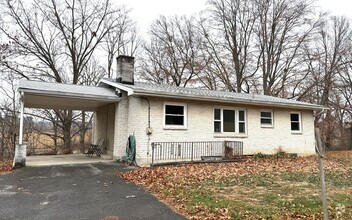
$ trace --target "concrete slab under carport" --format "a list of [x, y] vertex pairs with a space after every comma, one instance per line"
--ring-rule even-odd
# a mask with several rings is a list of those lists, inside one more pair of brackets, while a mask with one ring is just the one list
[[26, 159], [26, 166], [35, 167], [47, 166], [58, 165], [66, 165], [83, 164], [104, 163], [113, 163], [114, 161], [109, 158], [105, 158], [103, 154], [102, 157], [92, 156], [94, 157], [88, 157], [84, 154], [70, 154], [66, 155], [51, 155], [31, 156], [27, 156]]

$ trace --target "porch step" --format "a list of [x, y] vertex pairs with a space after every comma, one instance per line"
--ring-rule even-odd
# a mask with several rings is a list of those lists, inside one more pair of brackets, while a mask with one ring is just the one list
[[113, 156], [111, 155], [102, 154], [101, 156], [100, 154], [101, 159], [108, 160], [113, 160]]

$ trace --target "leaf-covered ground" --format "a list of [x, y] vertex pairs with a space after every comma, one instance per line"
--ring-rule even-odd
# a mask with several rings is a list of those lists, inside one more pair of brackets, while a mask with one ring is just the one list
[[7, 173], [11, 171], [12, 169], [12, 161], [0, 161], [0, 173]]
[[[142, 168], [133, 171], [117, 174], [127, 180], [143, 186], [175, 210], [191, 219], [322, 219], [321, 196], [321, 188], [318, 172], [318, 158], [313, 157], [300, 157], [296, 159], [284, 158], [246, 158], [242, 163], [193, 164], [174, 166], [165, 166], [150, 168]], [[324, 164], [326, 175], [326, 179], [329, 208], [329, 214], [332, 219], [352, 219], [352, 152], [328, 153]]]

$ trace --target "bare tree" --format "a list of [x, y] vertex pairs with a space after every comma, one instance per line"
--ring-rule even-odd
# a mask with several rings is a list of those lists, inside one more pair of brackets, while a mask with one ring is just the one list
[[[68, 83], [77, 84], [80, 80], [87, 64], [94, 54], [98, 46], [109, 33], [119, 26], [119, 21], [125, 14], [113, 7], [109, 0], [104, 1], [90, 0], [85, 0], [81, 1], [75, 0], [66, 1], [50, 0], [34, 0], [29, 3], [21, 0], [6, 0], [6, 15], [12, 20], [0, 29], [15, 45], [19, 52], [13, 55], [17, 57], [10, 57], [5, 63], [7, 68], [13, 70], [17, 74], [23, 77], [61, 83]], [[58, 115], [64, 127], [63, 131], [64, 147], [70, 152], [71, 138], [72, 111], [62, 111]]]
[[16, 78], [13, 76], [6, 76], [2, 75], [0, 78], [2, 82], [2, 86], [0, 88], [0, 148], [0, 160], [8, 159], [13, 158], [14, 154], [14, 147], [16, 140], [16, 136], [18, 129], [18, 122], [17, 124], [18, 118], [18, 105], [17, 105], [15, 92], [16, 88], [14, 82]]
[[107, 55], [107, 67], [106, 69], [108, 78], [112, 78], [114, 73], [113, 70], [113, 63], [115, 59], [118, 55], [122, 55], [135, 56], [138, 49], [140, 47], [141, 41], [140, 37], [137, 35], [137, 31], [135, 22], [129, 17], [129, 11], [124, 8], [120, 8], [117, 12], [120, 19], [118, 19], [117, 26], [109, 31], [106, 35], [103, 40], [102, 49]]
[[349, 84], [351, 60], [350, 52], [352, 49], [352, 32], [349, 19], [342, 17], [327, 17], [317, 33], [315, 40], [308, 45], [305, 51], [305, 56], [307, 56], [307, 64], [310, 75], [301, 90], [305, 97], [304, 99], [319, 104], [330, 107], [326, 114], [316, 117], [316, 121], [320, 124], [326, 146], [331, 148], [333, 139], [336, 138], [336, 131], [341, 131], [343, 125], [343, 121], [347, 119], [346, 117], [349, 100]]
[[193, 18], [179, 17], [176, 16], [169, 18], [162, 16], [155, 20], [150, 29], [150, 40], [144, 44], [145, 58], [142, 60], [141, 71], [142, 78], [157, 83], [166, 83], [184, 87], [191, 83], [205, 67], [207, 62], [202, 56], [200, 50], [200, 41]]
[[[97, 85], [99, 80], [99, 79], [104, 77], [108, 74], [109, 79], [110, 78], [109, 73], [106, 73], [105, 69], [101, 66], [100, 65], [98, 61], [93, 57], [87, 64], [78, 83], [78, 84], [83, 85]], [[80, 146], [80, 150], [83, 152], [85, 148], [85, 143], [86, 135], [88, 131], [92, 126], [93, 116], [94, 115], [89, 112], [83, 111], [81, 113], [76, 116], [79, 120], [73, 120], [73, 123], [79, 128]]]
[[309, 41], [313, 33], [319, 26], [320, 22], [320, 18], [316, 19], [312, 2], [308, 0], [300, 0], [296, 1], [286, 0], [280, 0], [276, 1], [270, 0], [253, 0], [256, 7], [255, 14], [259, 18], [255, 28], [256, 38], [256, 45], [258, 49], [257, 57], [261, 58], [259, 65], [262, 77], [263, 94], [277, 96], [284, 91], [289, 79], [298, 73], [301, 69], [301, 57], [303, 44]]
[[[305, 51], [307, 70], [310, 74], [310, 76], [306, 81], [306, 87], [300, 92], [303, 92], [313, 99], [312, 102], [323, 105], [328, 106], [331, 104], [330, 99], [334, 96], [334, 92], [337, 88], [337, 83], [340, 76], [346, 76], [344, 83], [348, 82], [348, 76], [344, 73], [348, 73], [348, 67], [352, 61], [349, 55], [352, 46], [351, 41], [352, 34], [349, 20], [344, 17], [327, 17], [316, 35], [315, 40], [306, 46]], [[309, 91], [307, 94], [305, 90]]]
[[351, 69], [352, 71], [352, 66], [351, 62], [349, 62], [347, 70], [340, 73], [340, 78], [338, 84], [338, 90], [340, 94], [341, 94], [343, 98], [343, 102], [341, 103], [341, 107], [344, 111], [344, 115], [343, 119], [346, 121], [352, 122], [352, 76]]
[[201, 32], [204, 38], [204, 49], [210, 57], [211, 61], [207, 69], [208, 75], [215, 74], [223, 83], [226, 90], [238, 92], [249, 92], [250, 81], [258, 69], [257, 61], [254, 55], [253, 41], [256, 18], [254, 14], [254, 8], [253, 1], [229, 0], [211, 0], [207, 3], [210, 5], [210, 15], [206, 12], [199, 24]]

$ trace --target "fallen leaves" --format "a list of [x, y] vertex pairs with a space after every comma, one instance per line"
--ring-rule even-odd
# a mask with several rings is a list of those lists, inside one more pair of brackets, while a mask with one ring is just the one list
[[12, 163], [14, 163], [10, 160], [8, 161], [1, 162], [0, 160], [0, 173], [6, 173], [11, 171], [12, 169]]
[[[187, 185], [196, 182], [210, 180], [219, 180], [233, 176], [254, 175], [265, 172], [318, 172], [317, 158], [312, 156], [310, 157], [300, 157], [294, 160], [288, 159], [268, 160], [256, 160], [249, 158], [242, 162], [236, 163], [197, 164], [189, 164], [177, 166], [163, 166], [151, 168], [142, 168], [129, 172], [119, 173], [120, 176], [127, 180], [143, 186], [149, 189], [162, 190], [165, 186], [174, 188], [180, 185]], [[343, 166], [337, 162], [326, 160], [324, 165], [327, 172], [332, 170], [336, 171], [347, 172], [351, 169]]]
[[[256, 160], [251, 157], [246, 158], [242, 162], [232, 163], [191, 164], [172, 166], [164, 166], [149, 168], [142, 168], [128, 172], [118, 173], [119, 176], [131, 182], [141, 185], [154, 194], [160, 199], [181, 213], [192, 219], [230, 219], [229, 210], [225, 207], [218, 208], [218, 207], [211, 208], [205, 207], [200, 204], [193, 205], [190, 207], [185, 206], [190, 199], [182, 194], [182, 190], [188, 190], [200, 184], [209, 182], [216, 183], [230, 178], [237, 179], [238, 177], [253, 176], [265, 173], [271, 173], [271, 174], [284, 172], [301, 173], [318, 173], [318, 160], [316, 156], [309, 157], [299, 157], [295, 159], [286, 158], [272, 159], [264, 159]], [[324, 162], [325, 171], [330, 172], [348, 173], [352, 172], [351, 167], [343, 165], [335, 160], [326, 159]], [[286, 218], [303, 218], [303, 214], [291, 214]], [[246, 217], [247, 213], [242, 213], [242, 217]], [[212, 191], [209, 188], [207, 190]]]

